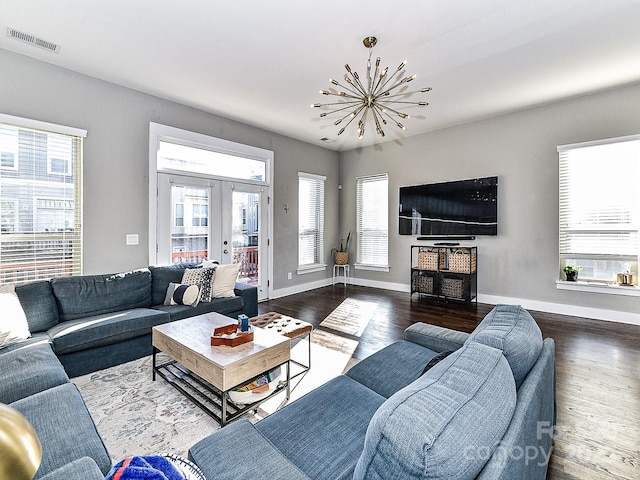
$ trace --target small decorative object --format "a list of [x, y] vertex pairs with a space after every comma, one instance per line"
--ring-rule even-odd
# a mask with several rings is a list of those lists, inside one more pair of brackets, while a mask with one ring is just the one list
[[243, 314], [239, 315], [238, 314], [238, 319], [240, 327], [241, 332], [247, 332], [249, 329], [249, 319], [247, 315]]
[[567, 281], [577, 281], [578, 273], [579, 271], [583, 269], [584, 268], [579, 266], [575, 267], [570, 265], [568, 265], [563, 268], [566, 278]]
[[233, 347], [253, 341], [254, 337], [253, 327], [249, 326], [247, 332], [240, 331], [237, 324], [232, 324], [220, 327], [215, 329], [211, 337], [211, 346], [229, 346]]
[[623, 286], [633, 286], [633, 274], [632, 274], [628, 272], [624, 272], [626, 273], [621, 273], [617, 274], [617, 281], [618, 285]]
[[0, 403], [0, 452], [0, 478], [16, 480], [31, 480], [40, 466], [42, 455], [41, 446], [35, 431], [24, 416], [19, 412], [8, 405]]
[[349, 232], [347, 236], [346, 241], [342, 237], [340, 240], [337, 247], [332, 249], [332, 253], [334, 256], [334, 261], [336, 265], [344, 265], [348, 264], [348, 252], [351, 232]]

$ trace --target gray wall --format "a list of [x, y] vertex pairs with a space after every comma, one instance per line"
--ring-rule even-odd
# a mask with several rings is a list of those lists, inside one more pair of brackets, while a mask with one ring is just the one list
[[398, 236], [398, 186], [495, 175], [499, 175], [499, 231], [497, 237], [478, 237], [477, 241], [461, 243], [478, 245], [479, 262], [478, 273], [479, 292], [484, 298], [505, 297], [628, 312], [640, 312], [640, 301], [633, 297], [556, 290], [555, 282], [559, 274], [558, 253], [558, 145], [640, 133], [640, 86], [635, 85], [497, 117], [373, 147], [342, 153], [340, 179], [343, 184], [341, 230], [355, 229], [355, 180], [357, 176], [385, 172], [389, 172], [390, 184], [389, 210], [390, 214], [390, 273], [356, 271], [361, 283], [387, 282], [409, 286], [410, 244], [417, 244], [416, 237]]
[[[155, 122], [275, 151], [273, 193], [275, 230], [272, 234], [274, 265], [274, 288], [284, 288], [330, 276], [330, 272], [299, 277], [295, 276], [297, 227], [297, 171], [327, 175], [327, 239], [337, 236], [338, 196], [328, 192], [337, 192], [339, 155], [331, 151], [102, 81], [0, 49], [0, 113], [85, 129], [89, 132], [84, 144], [84, 273], [89, 274], [115, 272], [148, 266], [148, 164], [149, 122]], [[125, 246], [126, 233], [139, 233], [140, 244], [136, 246]], [[281, 207], [285, 202], [292, 207], [287, 215]], [[287, 280], [286, 272], [294, 272], [293, 280]]]

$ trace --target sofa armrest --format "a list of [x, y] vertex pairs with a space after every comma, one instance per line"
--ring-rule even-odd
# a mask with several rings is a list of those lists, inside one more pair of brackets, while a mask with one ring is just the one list
[[88, 457], [83, 457], [52, 471], [40, 478], [40, 480], [104, 480], [104, 475], [100, 470], [94, 460]]
[[236, 296], [241, 296], [244, 304], [243, 311], [248, 317], [253, 317], [258, 315], [258, 308], [257, 287], [253, 285], [249, 285], [241, 283], [236, 283], [234, 291]]
[[241, 419], [229, 424], [200, 441], [190, 448], [188, 454], [190, 460], [199, 466], [207, 479], [224, 480], [234, 480], [242, 478], [249, 478], [293, 480], [309, 480], [309, 478], [281, 452], [246, 419]]
[[437, 352], [456, 350], [462, 347], [470, 334], [442, 327], [424, 323], [415, 323], [406, 329], [404, 333], [404, 339], [425, 347]]

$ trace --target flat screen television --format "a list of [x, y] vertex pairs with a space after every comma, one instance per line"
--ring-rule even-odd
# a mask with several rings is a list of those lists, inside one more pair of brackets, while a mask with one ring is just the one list
[[497, 235], [498, 216], [497, 210], [498, 176], [438, 183], [399, 187], [399, 234], [406, 235], [441, 236]]

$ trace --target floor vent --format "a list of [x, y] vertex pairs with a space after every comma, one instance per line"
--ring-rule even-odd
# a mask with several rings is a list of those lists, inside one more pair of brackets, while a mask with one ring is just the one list
[[35, 36], [15, 29], [11, 27], [7, 27], [7, 36], [10, 38], [35, 46], [39, 47], [54, 53], [59, 53], [61, 46], [51, 42], [42, 39]]

